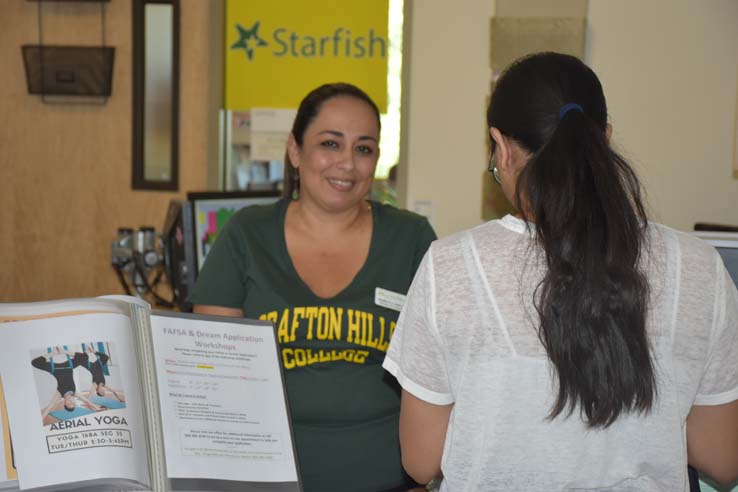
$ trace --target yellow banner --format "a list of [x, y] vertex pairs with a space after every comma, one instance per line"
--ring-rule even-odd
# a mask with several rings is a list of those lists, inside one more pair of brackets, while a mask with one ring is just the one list
[[381, 112], [386, 112], [387, 98], [388, 20], [388, 0], [226, 0], [225, 50], [225, 108], [235, 110], [246, 110], [256, 107], [297, 108], [303, 97], [312, 89], [326, 82], [350, 82], [363, 89], [377, 104]]

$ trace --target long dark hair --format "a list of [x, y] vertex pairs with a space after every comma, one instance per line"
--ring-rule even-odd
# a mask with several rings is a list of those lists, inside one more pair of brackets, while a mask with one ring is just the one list
[[[293, 124], [291, 132], [298, 146], [302, 146], [305, 132], [312, 121], [318, 114], [323, 103], [335, 97], [351, 97], [361, 100], [368, 104], [376, 115], [378, 126], [381, 130], [380, 112], [376, 104], [363, 90], [351, 84], [338, 82], [340, 83], [330, 83], [319, 86], [306, 95], [300, 104]], [[299, 172], [293, 167], [287, 151], [285, 157], [285, 164], [283, 196], [292, 197], [299, 193]]]
[[[514, 200], [524, 219], [535, 222], [535, 237], [545, 256], [547, 272], [534, 293], [534, 304], [540, 318], [539, 337], [555, 369], [558, 380], [558, 394], [549, 415], [552, 419], [565, 411], [570, 415], [577, 406], [589, 427], [608, 427], [623, 413], [649, 413], [656, 395], [655, 373], [646, 327], [649, 284], [639, 265], [645, 245], [647, 219], [638, 178], [627, 162], [610, 147], [607, 136], [607, 108], [601, 85], [595, 73], [576, 57], [556, 53], [539, 53], [518, 60], [505, 71], [497, 82], [487, 113], [487, 123], [515, 141], [531, 155], [518, 176]], [[560, 115], [560, 110], [570, 103], [578, 105]]]

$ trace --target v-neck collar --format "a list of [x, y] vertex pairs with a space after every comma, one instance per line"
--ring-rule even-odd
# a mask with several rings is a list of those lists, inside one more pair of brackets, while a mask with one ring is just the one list
[[281, 202], [278, 212], [277, 231], [279, 241], [279, 245], [282, 254], [286, 259], [288, 274], [294, 279], [294, 284], [301, 287], [305, 294], [321, 302], [332, 301], [339, 299], [355, 288], [360, 285], [360, 280], [364, 277], [369, 264], [372, 264], [376, 252], [378, 239], [380, 235], [376, 232], [379, 226], [378, 215], [378, 204], [373, 201], [369, 200], [372, 214], [372, 229], [369, 250], [365, 261], [350, 282], [336, 294], [330, 297], [322, 297], [313, 292], [297, 271], [288, 250], [286, 243], [285, 227], [286, 213], [289, 205], [292, 200], [286, 199]]

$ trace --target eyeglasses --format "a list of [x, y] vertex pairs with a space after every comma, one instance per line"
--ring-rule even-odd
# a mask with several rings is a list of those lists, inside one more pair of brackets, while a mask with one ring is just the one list
[[493, 164], [493, 157], [496, 147], [495, 140], [491, 140], [489, 145], [490, 149], [490, 154], [488, 166], [488, 172], [492, 173], [495, 180], [498, 184], [501, 184], [501, 181], [497, 167]]

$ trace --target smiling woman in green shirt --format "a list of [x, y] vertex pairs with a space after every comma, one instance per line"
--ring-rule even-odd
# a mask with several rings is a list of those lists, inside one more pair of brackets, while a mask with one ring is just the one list
[[379, 154], [379, 113], [375, 104], [363, 91], [349, 84], [327, 84], [312, 91], [301, 103], [287, 145], [285, 198], [272, 205], [245, 207], [228, 222], [209, 254], [191, 298], [195, 312], [266, 319], [277, 326], [301, 474], [306, 491], [402, 491], [414, 485], [401, 468], [398, 434], [399, 388], [381, 367], [405, 295], [423, 255], [436, 236], [425, 217], [367, 200]]

